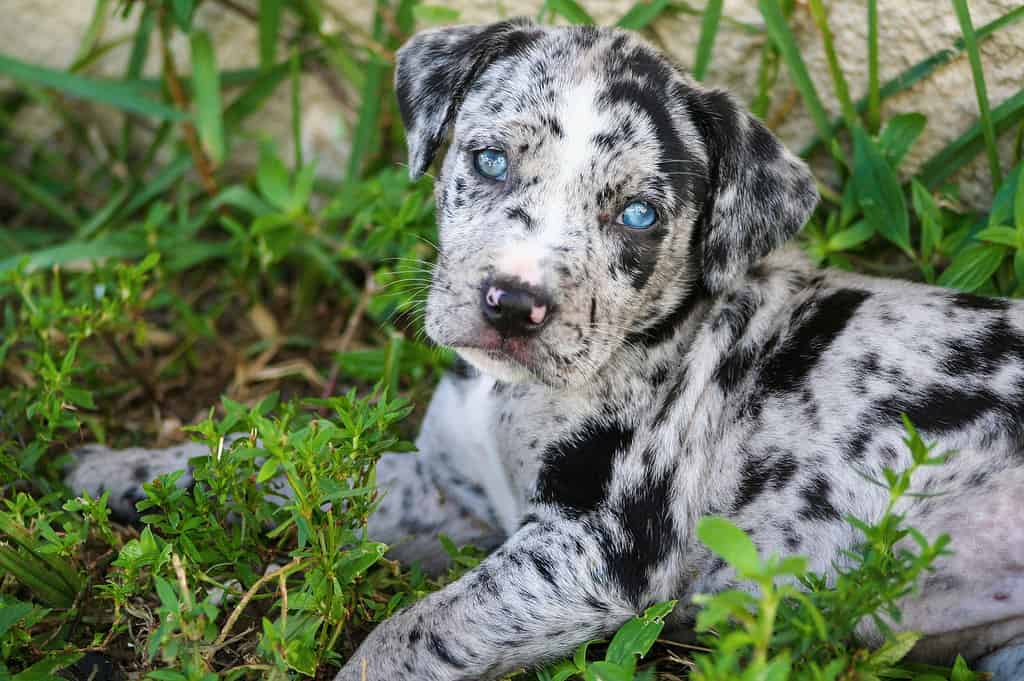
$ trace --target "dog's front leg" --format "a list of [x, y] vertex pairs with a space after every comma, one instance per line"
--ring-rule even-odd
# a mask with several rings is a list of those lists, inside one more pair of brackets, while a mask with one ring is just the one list
[[579, 643], [608, 635], [637, 611], [621, 593], [609, 576], [598, 535], [582, 521], [561, 518], [527, 523], [488, 558], [456, 582], [413, 605], [376, 627], [338, 675], [335, 681], [391, 681], [395, 679], [442, 681], [493, 679], [516, 669], [533, 666], [569, 654]]

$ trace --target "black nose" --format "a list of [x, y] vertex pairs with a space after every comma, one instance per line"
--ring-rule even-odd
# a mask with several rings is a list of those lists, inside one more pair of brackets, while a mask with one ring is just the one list
[[547, 296], [535, 290], [530, 290], [522, 284], [514, 281], [494, 280], [484, 284], [481, 288], [481, 307], [485, 320], [504, 337], [524, 336], [538, 331], [550, 317], [551, 305]]

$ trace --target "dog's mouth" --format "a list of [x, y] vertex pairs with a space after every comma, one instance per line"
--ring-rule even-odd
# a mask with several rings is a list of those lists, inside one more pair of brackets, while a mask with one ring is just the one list
[[532, 378], [544, 381], [546, 375], [540, 341], [534, 336], [528, 337], [505, 337], [490, 329], [484, 329], [470, 337], [463, 337], [448, 345], [479, 369], [504, 381], [519, 382]]

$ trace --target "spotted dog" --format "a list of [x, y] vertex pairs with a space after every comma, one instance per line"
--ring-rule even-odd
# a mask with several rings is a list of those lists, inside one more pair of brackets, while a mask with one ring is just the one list
[[[916, 653], [922, 659], [947, 662], [958, 651], [1011, 680], [1024, 670], [1024, 553], [1024, 305], [915, 284], [813, 269], [788, 242], [817, 204], [816, 184], [806, 166], [726, 93], [700, 86], [632, 34], [594, 27], [551, 28], [520, 21], [432, 30], [417, 35], [398, 52], [397, 87], [413, 178], [425, 173], [450, 136], [435, 184], [440, 246], [425, 318], [429, 337], [466, 361], [437, 388], [419, 438], [419, 455], [385, 455], [378, 476], [389, 492], [369, 528], [400, 557], [439, 566], [436, 535], [496, 548], [475, 570], [378, 626], [337, 676], [343, 681], [491, 679], [565, 655], [587, 639], [606, 637], [634, 614], [656, 601], [679, 599], [674, 623], [684, 625], [695, 617], [692, 595], [734, 586], [735, 575], [694, 538], [695, 522], [705, 514], [724, 515], [749, 533], [762, 552], [808, 554], [813, 570], [832, 574], [859, 539], [844, 517], [879, 518], [887, 493], [864, 480], [910, 464], [900, 415], [906, 414], [939, 450], [958, 452], [947, 465], [921, 470], [914, 483], [932, 496], [909, 497], [897, 510], [928, 537], [949, 532], [956, 553], [943, 557], [918, 594], [904, 600], [901, 627], [926, 634]], [[86, 487], [111, 474], [114, 457], [93, 455], [72, 474], [71, 483]], [[175, 466], [150, 452], [134, 453], [148, 466]]]

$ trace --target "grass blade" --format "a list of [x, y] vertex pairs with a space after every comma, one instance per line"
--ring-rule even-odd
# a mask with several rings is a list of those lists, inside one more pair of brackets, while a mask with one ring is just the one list
[[650, 2], [636, 2], [616, 23], [617, 27], [638, 31], [644, 29], [669, 8], [671, 4], [671, 0], [653, 0]]
[[124, 110], [159, 119], [179, 121], [188, 117], [171, 107], [145, 97], [140, 94], [139, 89], [133, 83], [84, 77], [66, 72], [26, 63], [0, 53], [0, 73], [20, 82], [55, 89], [67, 95], [116, 107]]
[[703, 81], [710, 63], [713, 47], [720, 23], [723, 4], [722, 0], [708, 0], [702, 19], [701, 27], [693, 69], [693, 77], [699, 81]]
[[[389, 66], [372, 53], [368, 53], [365, 71], [365, 80], [360, 95], [360, 108], [355, 132], [352, 137], [352, 145], [346, 179], [346, 184], [349, 188], [358, 180], [364, 167], [366, 158], [374, 153], [379, 145], [379, 131], [378, 120], [382, 105], [381, 93]], [[387, 9], [387, 0], [377, 0], [374, 20], [373, 39], [381, 43], [385, 36], [383, 14]]]
[[297, 51], [292, 54], [290, 62], [291, 88], [291, 115], [294, 161], [294, 168], [297, 173], [304, 165], [302, 143], [301, 83], [300, 59]]
[[[156, 12], [150, 4], [144, 4], [133, 38], [131, 53], [125, 71], [125, 79], [134, 81], [141, 77], [143, 67], [149, 51], [150, 41], [155, 24]], [[129, 155], [129, 151], [132, 145], [134, 126], [135, 122], [131, 116], [126, 116], [122, 128], [119, 155], [121, 159], [126, 159]]]
[[[958, 38], [951, 47], [939, 51], [922, 60], [880, 86], [879, 99], [884, 100], [909, 88], [928, 77], [939, 68], [949, 63], [964, 51], [964, 39]], [[976, 38], [982, 42], [999, 30], [1024, 19], [1024, 6], [1012, 10], [976, 30]], [[816, 136], [800, 152], [800, 156], [809, 156], [822, 141], [822, 136]], [[855, 107], [860, 114], [866, 112], [870, 104], [868, 96], [857, 100]], [[829, 140], [844, 122], [840, 116], [830, 121]]]
[[[918, 173], [918, 178], [928, 189], [935, 189], [978, 155], [984, 146], [983, 134], [980, 120], [961, 136], [954, 140], [922, 166]], [[1003, 132], [1024, 121], [1024, 90], [1021, 90], [993, 109], [991, 113], [992, 122], [997, 136]]]
[[868, 0], [867, 4], [868, 28], [867, 43], [868, 63], [868, 79], [867, 112], [866, 119], [868, 130], [873, 134], [877, 133], [881, 125], [881, 115], [880, 106], [881, 100], [879, 76], [878, 29], [878, 23], [877, 0]]
[[94, 11], [70, 70], [75, 71], [87, 60], [102, 35], [106, 25], [110, 0], [96, 0]]
[[72, 208], [62, 203], [60, 199], [39, 183], [33, 181], [26, 175], [15, 171], [4, 165], [0, 165], [0, 179], [16, 189], [21, 195], [44, 208], [67, 225], [78, 228], [82, 221]]
[[144, 239], [140, 239], [138, 234], [130, 235], [115, 233], [109, 237], [101, 238], [91, 241], [68, 241], [52, 247], [42, 249], [30, 254], [22, 254], [0, 260], [0, 274], [16, 268], [26, 257], [28, 271], [74, 262], [86, 262], [111, 258], [132, 258], [141, 256], [147, 251], [147, 245]]
[[281, 0], [259, 0], [259, 51], [261, 68], [266, 69], [274, 64], [276, 57], [277, 40], [279, 35], [282, 4]]
[[835, 50], [833, 37], [822, 0], [810, 0], [810, 10], [815, 23], [822, 35], [823, 46], [836, 95], [848, 129], [852, 130], [859, 125], [859, 120], [849, 93], [849, 89]]
[[957, 15], [971, 67], [980, 116], [980, 120], [994, 188], [998, 189], [1002, 182], [1002, 176], [997, 147], [995, 129], [991, 115], [984, 74], [976, 37], [969, 10], [966, 0], [951, 0]]
[[561, 16], [573, 24], [580, 25], [595, 25], [594, 19], [587, 13], [585, 9], [574, 0], [548, 0], [547, 5], [551, 11]]
[[226, 131], [233, 132], [251, 115], [260, 109], [266, 99], [275, 93], [279, 85], [289, 73], [289, 64], [282, 62], [265, 71], [262, 75], [244, 90], [225, 110], [223, 118]]
[[792, 78], [803, 99], [811, 118], [823, 139], [831, 138], [832, 132], [827, 112], [822, 104], [793, 35], [784, 16], [778, 0], [759, 0], [759, 7], [766, 24], [767, 32], [779, 51], [790, 72]]
[[220, 83], [213, 47], [208, 34], [204, 31], [196, 31], [191, 36], [191, 45], [194, 97], [196, 106], [197, 131], [207, 153], [216, 167], [224, 161], [226, 150], [221, 104]]

